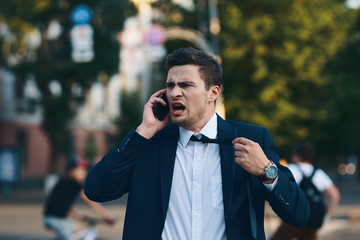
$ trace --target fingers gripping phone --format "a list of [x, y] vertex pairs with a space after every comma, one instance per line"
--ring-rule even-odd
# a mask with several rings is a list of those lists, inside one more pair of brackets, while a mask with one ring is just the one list
[[162, 121], [165, 117], [169, 111], [169, 106], [168, 101], [166, 95], [167, 94], [163, 94], [159, 97], [161, 98], [165, 101], [167, 105], [165, 106], [164, 106], [160, 103], [159, 102], [155, 104], [153, 109], [154, 115], [158, 120]]

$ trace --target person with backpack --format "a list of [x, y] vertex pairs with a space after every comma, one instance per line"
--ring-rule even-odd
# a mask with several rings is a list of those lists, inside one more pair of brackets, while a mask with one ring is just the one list
[[306, 225], [301, 228], [295, 227], [284, 222], [281, 223], [280, 226], [271, 238], [273, 240], [288, 240], [292, 239], [305, 240], [314, 240], [318, 239], [318, 231], [323, 224], [324, 220], [332, 215], [336, 207], [338, 206], [340, 198], [340, 193], [328, 175], [321, 169], [314, 167], [313, 162], [315, 155], [315, 146], [309, 142], [304, 141], [295, 144], [292, 150], [292, 163], [287, 166], [293, 174], [296, 181], [305, 193], [309, 201], [310, 209], [310, 216]]

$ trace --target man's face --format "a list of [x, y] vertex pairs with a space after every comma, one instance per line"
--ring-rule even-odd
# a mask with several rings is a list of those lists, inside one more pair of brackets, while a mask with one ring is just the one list
[[214, 103], [219, 93], [219, 86], [210, 86], [209, 90], [206, 90], [204, 79], [201, 79], [199, 72], [199, 67], [194, 65], [184, 65], [182, 66], [175, 66], [170, 69], [168, 73], [166, 87], [167, 85], [167, 96], [169, 101], [171, 121], [176, 125], [183, 127], [194, 132], [199, 132], [202, 128], [212, 116], [215, 110]]

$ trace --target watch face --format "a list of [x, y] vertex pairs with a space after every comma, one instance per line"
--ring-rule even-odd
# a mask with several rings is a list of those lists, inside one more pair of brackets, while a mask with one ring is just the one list
[[270, 165], [265, 173], [265, 174], [267, 178], [272, 179], [276, 177], [277, 175], [277, 167], [275, 166]]

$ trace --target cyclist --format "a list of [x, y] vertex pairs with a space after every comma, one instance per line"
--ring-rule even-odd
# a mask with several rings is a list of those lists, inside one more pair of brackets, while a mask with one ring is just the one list
[[76, 220], [82, 220], [85, 216], [81, 213], [73, 208], [74, 203], [79, 196], [86, 204], [98, 213], [107, 224], [112, 225], [114, 222], [114, 218], [101, 204], [89, 200], [85, 195], [83, 189], [83, 184], [87, 174], [88, 165], [87, 161], [80, 159], [70, 159], [66, 166], [66, 176], [59, 179], [48, 195], [45, 204], [43, 220], [45, 227], [55, 232], [58, 238], [62, 240], [68, 240], [72, 239], [74, 233], [80, 229], [80, 227], [76, 225], [72, 218]]

